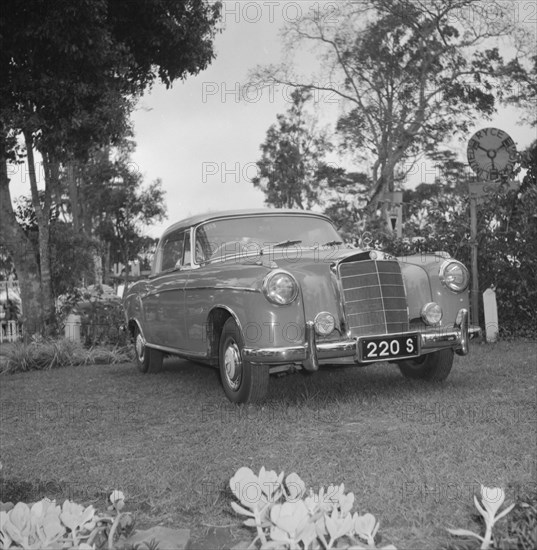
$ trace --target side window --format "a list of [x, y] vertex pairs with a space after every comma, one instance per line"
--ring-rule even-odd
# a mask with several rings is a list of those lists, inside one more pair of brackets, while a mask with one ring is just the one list
[[183, 230], [170, 234], [165, 241], [162, 248], [162, 258], [161, 271], [165, 271], [181, 267], [183, 264], [183, 258], [185, 235], [186, 231]]
[[190, 235], [190, 231], [187, 231], [185, 235], [184, 246], [184, 258], [183, 263], [186, 268], [190, 268], [191, 266], [191, 252]]

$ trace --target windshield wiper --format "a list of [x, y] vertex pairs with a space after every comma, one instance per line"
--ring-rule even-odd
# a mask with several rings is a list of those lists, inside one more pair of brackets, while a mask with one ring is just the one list
[[342, 241], [334, 240], [323, 244], [322, 246], [333, 246], [343, 244], [343, 242]]
[[273, 248], [290, 246], [294, 245], [299, 244], [303, 241], [301, 240], [285, 240], [287, 241], [282, 241], [277, 243], [273, 245], [272, 244]]

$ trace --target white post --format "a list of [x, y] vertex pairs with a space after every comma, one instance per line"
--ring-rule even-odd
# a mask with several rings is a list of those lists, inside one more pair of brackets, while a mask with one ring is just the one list
[[486, 336], [486, 341], [489, 343], [496, 342], [498, 338], [498, 329], [499, 331], [498, 319], [496, 295], [494, 288], [492, 287], [486, 290], [483, 294], [483, 301]]
[[64, 331], [64, 335], [65, 339], [77, 342], [81, 342], [81, 319], [80, 315], [70, 313], [67, 318], [65, 324]]

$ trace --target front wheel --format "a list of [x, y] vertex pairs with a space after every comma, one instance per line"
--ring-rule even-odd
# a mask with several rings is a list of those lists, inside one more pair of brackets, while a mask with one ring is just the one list
[[234, 319], [230, 317], [225, 323], [221, 333], [219, 351], [219, 367], [222, 384], [225, 392], [230, 401], [237, 403], [259, 402], [264, 398], [268, 390], [269, 376], [269, 365], [253, 365], [243, 359], [244, 340], [240, 330]]
[[163, 352], [147, 347], [145, 339], [140, 330], [136, 328], [134, 341], [135, 353], [135, 364], [142, 373], [157, 373], [162, 369], [163, 361]]
[[453, 364], [454, 354], [453, 349], [445, 349], [427, 354], [415, 359], [406, 360], [398, 363], [399, 368], [401, 372], [406, 378], [419, 379], [430, 381], [442, 381], [446, 379], [450, 373]]

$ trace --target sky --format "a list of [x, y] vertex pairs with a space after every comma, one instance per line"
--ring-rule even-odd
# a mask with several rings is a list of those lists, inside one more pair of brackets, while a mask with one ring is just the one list
[[[215, 41], [216, 57], [206, 70], [177, 83], [170, 90], [158, 84], [139, 101], [133, 120], [137, 148], [132, 157], [132, 168], [141, 172], [147, 184], [160, 177], [166, 192], [168, 219], [147, 228], [147, 235], [158, 238], [165, 227], [190, 215], [214, 210], [264, 207], [264, 195], [250, 181], [256, 174], [255, 162], [261, 158], [260, 146], [270, 125], [276, 122], [276, 115], [287, 111], [291, 89], [281, 86], [270, 90], [248, 85], [248, 72], [256, 66], [281, 62], [284, 53], [279, 32], [284, 23], [314, 10], [337, 25], [339, 14], [336, 2], [324, 2], [263, 0], [247, 1], [225, 0], [223, 7], [223, 32], [217, 35]], [[503, 110], [492, 120], [475, 127], [495, 126], [505, 130], [521, 150], [536, 138], [535, 130], [518, 124], [519, 114], [513, 109]], [[334, 119], [339, 107], [331, 98], [321, 98], [314, 104], [324, 123]], [[436, 174], [433, 166], [421, 163], [417, 165], [409, 181], [409, 186], [423, 181], [432, 183]], [[12, 173], [12, 197], [30, 193], [23, 167], [16, 173]], [[300, 59], [302, 72], [312, 74], [320, 67], [317, 58], [304, 53]], [[521, 2], [517, 17], [524, 23], [534, 25], [535, 14], [524, 9], [533, 2]], [[465, 144], [454, 145], [464, 160]], [[244, 93], [247, 99], [239, 100]]]

